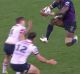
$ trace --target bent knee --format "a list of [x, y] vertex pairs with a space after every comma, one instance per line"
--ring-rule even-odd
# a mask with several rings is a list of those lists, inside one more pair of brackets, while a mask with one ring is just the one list
[[34, 73], [35, 74], [40, 74], [40, 70], [37, 68], [35, 68]]
[[30, 74], [40, 74], [40, 70], [36, 67], [33, 65], [32, 64], [28, 72]]
[[72, 45], [72, 38], [67, 38], [69, 37], [65, 38], [65, 43], [68, 47]]
[[38, 69], [36, 69], [35, 74], [40, 74], [40, 70]]
[[3, 62], [3, 63], [8, 64], [10, 59], [10, 57], [9, 56], [5, 56]]
[[58, 27], [63, 27], [63, 21], [58, 19], [51, 19], [50, 23], [53, 25], [60, 26]]

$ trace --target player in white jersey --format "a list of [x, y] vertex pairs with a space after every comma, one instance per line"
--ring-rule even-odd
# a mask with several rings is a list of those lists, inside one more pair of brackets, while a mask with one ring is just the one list
[[3, 66], [2, 73], [5, 74], [7, 73], [7, 68], [10, 58], [13, 53], [15, 46], [15, 45], [17, 42], [25, 39], [25, 33], [29, 32], [31, 28], [32, 24], [32, 21], [30, 21], [28, 22], [28, 26], [27, 30], [25, 26], [26, 22], [26, 19], [23, 17], [18, 17], [16, 20], [16, 25], [12, 26], [12, 27], [9, 34], [7, 39], [6, 40], [4, 46], [5, 58], [4, 56]]
[[57, 64], [57, 62], [53, 59], [48, 60], [42, 56], [39, 52], [37, 47], [33, 44], [33, 42], [36, 36], [36, 33], [35, 32], [31, 32], [30, 34], [29, 32], [27, 39], [21, 41], [17, 43], [16, 44], [15, 49], [10, 62], [11, 66], [14, 71], [20, 72], [20, 74], [40, 74], [40, 70], [38, 68], [31, 64], [28, 64], [28, 57], [32, 54], [34, 54], [38, 60], [44, 63], [50, 64], [54, 65], [52, 64]]

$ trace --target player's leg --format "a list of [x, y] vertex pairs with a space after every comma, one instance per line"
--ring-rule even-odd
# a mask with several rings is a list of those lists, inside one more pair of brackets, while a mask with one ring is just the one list
[[40, 70], [36, 67], [34, 65], [30, 65], [30, 67], [27, 74], [40, 74]]
[[55, 18], [51, 19], [50, 23], [47, 28], [46, 36], [39, 39], [43, 42], [46, 42], [47, 43], [50, 36], [53, 30], [55, 25], [61, 27], [63, 27], [63, 21], [59, 19], [53, 19]]
[[9, 61], [14, 50], [15, 45], [9, 44], [4, 44], [4, 50], [5, 54], [2, 67], [2, 73], [5, 74], [7, 73], [7, 69], [9, 62]]
[[78, 39], [77, 35], [76, 37], [75, 34], [74, 35], [76, 28], [76, 23], [74, 22], [69, 22], [67, 23], [69, 24], [65, 23], [65, 28], [67, 32], [65, 40], [65, 44], [68, 46], [72, 46], [75, 42], [76, 44], [76, 42]]
[[48, 40], [52, 31], [53, 31], [54, 26], [53, 21], [53, 20], [52, 18], [49, 24], [48, 24], [46, 32], [46, 36], [39, 39], [43, 42], [49, 43], [48, 42]]
[[12, 69], [20, 74], [40, 74], [40, 72], [38, 68], [33, 65], [31, 65], [26, 63], [24, 64], [10, 64]]
[[10, 57], [11, 56], [5, 55], [3, 62], [2, 71], [3, 74], [6, 74], [7, 72], [7, 68], [9, 63]]

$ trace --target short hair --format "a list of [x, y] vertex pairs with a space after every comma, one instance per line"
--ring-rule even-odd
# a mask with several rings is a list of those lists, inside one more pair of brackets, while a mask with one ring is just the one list
[[20, 23], [20, 21], [25, 20], [25, 17], [19, 17], [17, 18], [16, 19], [16, 23]]
[[27, 38], [31, 40], [32, 40], [38, 35], [34, 32], [30, 32], [30, 34], [29, 32]]

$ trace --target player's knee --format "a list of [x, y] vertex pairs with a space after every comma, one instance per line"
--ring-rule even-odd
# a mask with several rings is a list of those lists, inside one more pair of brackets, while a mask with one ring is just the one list
[[53, 25], [54, 25], [54, 19], [51, 19], [50, 24]]
[[40, 70], [36, 67], [32, 65], [31, 64], [30, 70], [29, 68], [28, 74], [40, 74]]
[[40, 74], [40, 70], [37, 68], [36, 67], [35, 74]]
[[8, 64], [9, 62], [9, 58], [5, 57], [3, 61], [3, 63]]
[[68, 47], [72, 45], [72, 38], [65, 38], [65, 43]]
[[8, 59], [4, 59], [3, 62], [3, 63], [8, 64]]
[[38, 74], [40, 74], [40, 70], [38, 68], [37, 73]]

